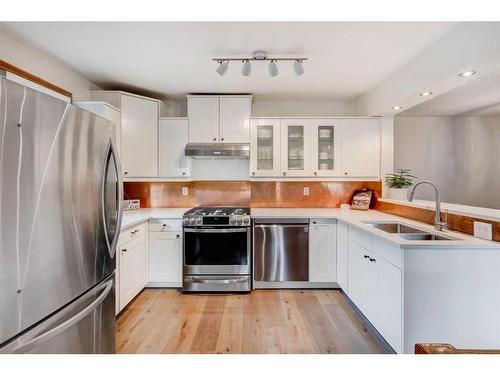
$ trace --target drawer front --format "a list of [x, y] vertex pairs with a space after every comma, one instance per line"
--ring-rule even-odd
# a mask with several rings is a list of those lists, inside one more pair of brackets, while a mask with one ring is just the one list
[[152, 232], [177, 232], [182, 231], [182, 220], [180, 219], [151, 219], [149, 222], [149, 231]]
[[350, 240], [365, 248], [365, 249], [372, 250], [372, 238], [371, 234], [367, 232], [357, 228], [353, 226], [350, 226], [349, 231], [349, 236]]
[[376, 258], [380, 257], [384, 259], [388, 262], [401, 269], [402, 261], [402, 252], [400, 247], [382, 239], [378, 238], [374, 236], [372, 242], [373, 240], [373, 251]]
[[130, 227], [125, 230], [122, 231], [120, 235], [118, 243], [119, 245], [141, 236], [147, 233], [147, 222], [141, 224]]

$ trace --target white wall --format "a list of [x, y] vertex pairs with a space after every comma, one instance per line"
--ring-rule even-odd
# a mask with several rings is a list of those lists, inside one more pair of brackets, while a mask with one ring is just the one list
[[252, 109], [252, 116], [256, 117], [271, 116], [351, 116], [355, 116], [356, 114], [354, 101], [338, 100], [275, 100], [254, 98]]
[[99, 89], [99, 87], [74, 71], [69, 67], [23, 38], [6, 30], [0, 25], [0, 59], [29, 72], [72, 93], [74, 101], [84, 101], [89, 100], [89, 90]]

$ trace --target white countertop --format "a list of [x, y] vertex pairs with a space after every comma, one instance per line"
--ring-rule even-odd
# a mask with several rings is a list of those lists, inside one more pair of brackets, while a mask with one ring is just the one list
[[[365, 211], [335, 208], [251, 208], [251, 218], [303, 218], [316, 219], [327, 218], [336, 219], [357, 227], [394, 243], [403, 249], [422, 248], [433, 249], [437, 248], [444, 249], [500, 249], [500, 242], [482, 240], [472, 236], [448, 230], [441, 232], [436, 232], [431, 225], [374, 210]], [[407, 224], [429, 232], [456, 237], [459, 240], [427, 241], [420, 241], [406, 240], [395, 234], [391, 234], [375, 228], [365, 223], [365, 221], [398, 222]], [[144, 208], [138, 210], [124, 211], [122, 219], [122, 229], [144, 222], [150, 219], [182, 219], [183, 214], [191, 208]]]
[[[397, 216], [384, 213], [374, 210], [365, 211], [335, 208], [251, 208], [251, 214], [252, 218], [286, 218], [331, 218], [336, 219], [357, 227], [394, 243], [404, 249], [426, 248], [452, 249], [460, 248], [465, 249], [500, 249], [500, 242], [482, 240], [465, 234], [448, 230], [441, 232], [436, 232], [431, 225]], [[391, 234], [375, 228], [365, 223], [365, 221], [389, 221], [393, 222], [395, 221], [407, 224], [429, 232], [456, 237], [459, 240], [427, 241], [422, 241], [406, 240], [400, 237], [396, 234]]]
[[152, 209], [148, 208], [143, 208], [143, 209], [127, 211], [123, 212], [121, 228], [122, 230], [126, 228], [140, 223], [146, 221], [150, 219], [182, 219], [183, 214], [191, 208], [156, 208]]

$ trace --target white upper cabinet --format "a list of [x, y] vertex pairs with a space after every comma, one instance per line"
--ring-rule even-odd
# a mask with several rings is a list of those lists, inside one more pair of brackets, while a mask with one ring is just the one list
[[219, 97], [219, 104], [220, 138], [220, 142], [229, 143], [249, 143], [249, 127], [251, 112], [251, 97]]
[[364, 119], [342, 119], [341, 142], [341, 155], [342, 175], [345, 177], [359, 177], [374, 178], [379, 177], [380, 161], [380, 127], [379, 120], [375, 118], [366, 118]]
[[215, 96], [211, 97], [199, 96], [201, 97], [192, 96], [188, 96], [189, 138], [189, 143], [214, 143], [219, 142], [219, 98]]
[[188, 122], [187, 118], [160, 118], [159, 125], [159, 177], [187, 177], [190, 175], [189, 168], [189, 158], [185, 156], [184, 150], [188, 140]]
[[310, 176], [310, 120], [306, 119], [281, 119], [281, 174], [283, 177], [304, 176]]
[[311, 220], [309, 238], [309, 282], [337, 282], [337, 276], [336, 225], [336, 220], [315, 219]]
[[249, 124], [251, 113], [252, 96], [199, 96], [193, 95], [188, 97], [189, 139], [189, 143], [249, 143]]
[[121, 157], [122, 167], [125, 177], [157, 177], [157, 160], [158, 122], [158, 102], [133, 96], [126, 95], [122, 95], [121, 102], [122, 125], [121, 134], [121, 144], [122, 148]]
[[103, 101], [119, 109], [121, 113], [119, 128], [117, 128], [116, 138], [120, 145], [119, 149], [122, 169], [124, 177], [157, 177], [158, 173], [158, 129], [159, 101], [157, 100], [141, 96], [120, 91], [106, 91], [99, 90], [95, 91], [91, 91], [91, 99], [97, 101]]
[[250, 140], [250, 175], [253, 177], [271, 177], [280, 175], [280, 144], [281, 140], [280, 131], [280, 119], [251, 119]]
[[334, 177], [341, 175], [341, 152], [340, 148], [341, 128], [341, 124], [339, 119], [313, 119], [311, 122], [311, 171], [313, 176], [328, 177]]

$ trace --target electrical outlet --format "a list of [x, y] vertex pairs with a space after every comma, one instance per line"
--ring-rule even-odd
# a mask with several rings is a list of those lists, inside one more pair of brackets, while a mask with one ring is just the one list
[[189, 193], [188, 188], [189, 187], [182, 187], [181, 190], [182, 196], [188, 196]]
[[123, 209], [126, 210], [135, 210], [140, 208], [140, 200], [124, 200], [123, 203]]
[[491, 224], [482, 222], [474, 221], [474, 236], [483, 239], [488, 240], [492, 240], [492, 226]]
[[303, 190], [303, 195], [305, 196], [309, 196], [310, 192], [309, 187], [304, 187]]

